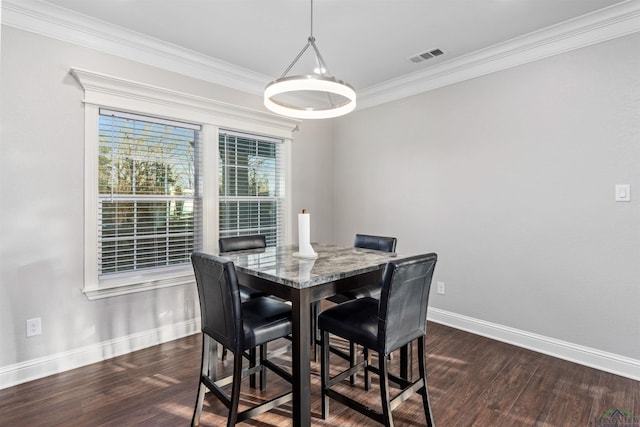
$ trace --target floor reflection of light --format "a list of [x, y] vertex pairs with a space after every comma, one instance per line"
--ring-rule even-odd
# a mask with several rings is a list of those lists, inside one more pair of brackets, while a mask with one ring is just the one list
[[182, 382], [175, 378], [160, 374], [155, 374], [151, 377], [144, 377], [140, 379], [143, 382], [150, 385], [165, 388], [170, 387], [176, 384], [180, 384]]
[[133, 369], [139, 367], [136, 365], [131, 363], [123, 362], [120, 362], [116, 363], [112, 363], [108, 365], [114, 372], [120, 372], [125, 371], [129, 369]]
[[162, 387], [165, 388], [171, 386], [171, 384], [161, 380], [149, 377], [145, 377], [141, 378], [141, 381], [152, 386]]
[[122, 372], [126, 370], [126, 367], [116, 366], [115, 365], [110, 368], [113, 372]]
[[467, 365], [469, 363], [461, 359], [453, 358], [450, 356], [442, 356], [434, 354], [428, 354], [428, 350], [427, 353], [427, 361], [434, 360], [439, 361], [444, 363], [442, 364]]
[[154, 377], [158, 379], [163, 380], [170, 383], [175, 384], [179, 384], [180, 382], [180, 381], [174, 378], [170, 377], [160, 374], [155, 374]]
[[191, 420], [193, 413], [193, 407], [191, 406], [183, 405], [172, 402], [165, 403], [156, 405], [157, 408], [162, 410], [168, 413], [185, 419], [186, 420]]

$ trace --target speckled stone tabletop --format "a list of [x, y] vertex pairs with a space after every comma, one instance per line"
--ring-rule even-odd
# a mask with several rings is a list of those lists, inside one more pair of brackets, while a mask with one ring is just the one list
[[355, 275], [381, 269], [388, 261], [400, 258], [398, 254], [365, 249], [317, 243], [311, 243], [318, 257], [314, 259], [307, 259], [294, 256], [298, 251], [298, 245], [292, 245], [219, 254], [220, 256], [233, 261], [238, 271], [296, 288], [304, 288], [341, 279]]

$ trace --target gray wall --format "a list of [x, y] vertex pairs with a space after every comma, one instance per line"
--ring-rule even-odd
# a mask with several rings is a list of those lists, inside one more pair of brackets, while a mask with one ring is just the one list
[[292, 172], [292, 185], [293, 193], [292, 208], [294, 212], [293, 221], [293, 243], [297, 243], [297, 218], [295, 214], [305, 209], [311, 214], [311, 242], [325, 242], [332, 243], [332, 238], [334, 234], [333, 222], [334, 216], [334, 182], [333, 125], [332, 121], [320, 120], [307, 120], [299, 125], [300, 132], [294, 132]]
[[[263, 108], [261, 98], [40, 36], [3, 26], [1, 55], [2, 95], [0, 162], [0, 334], [0, 375], [3, 367], [67, 352], [70, 358], [87, 347], [106, 342], [105, 353], [127, 350], [120, 347], [130, 342], [125, 338], [160, 328], [178, 328], [199, 316], [195, 286], [181, 286], [89, 302], [81, 292], [83, 285], [83, 131], [83, 91], [68, 73], [73, 66], [253, 108]], [[315, 214], [313, 236], [333, 236], [333, 169], [332, 124], [328, 122], [301, 123], [292, 148], [293, 179], [292, 209], [306, 208]], [[42, 335], [26, 339], [26, 319], [42, 317]]]
[[[440, 255], [435, 280], [446, 282], [446, 296], [432, 293], [431, 306], [473, 318], [640, 360], [640, 44], [640, 36], [636, 34], [457, 84], [345, 116], [335, 124], [335, 241], [349, 244], [355, 232], [397, 235], [399, 252], [436, 252]], [[632, 184], [632, 202], [614, 202], [614, 184]]]

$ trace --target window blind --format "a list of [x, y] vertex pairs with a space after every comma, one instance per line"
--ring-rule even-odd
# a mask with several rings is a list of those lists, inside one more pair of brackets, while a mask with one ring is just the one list
[[199, 233], [201, 208], [198, 172], [199, 164], [198, 159], [200, 126], [127, 113], [101, 109], [99, 118], [98, 201], [98, 271], [101, 276], [188, 264], [192, 251], [200, 246]]
[[284, 158], [283, 154], [284, 146], [282, 140], [224, 130], [220, 130], [219, 137], [219, 237], [259, 234], [265, 234], [268, 246], [274, 246], [283, 241], [284, 231]]

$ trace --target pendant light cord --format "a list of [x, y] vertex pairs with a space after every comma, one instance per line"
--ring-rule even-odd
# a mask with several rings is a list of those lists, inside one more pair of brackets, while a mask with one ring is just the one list
[[310, 22], [310, 38], [313, 38], [313, 0], [311, 0], [311, 5]]
[[315, 43], [315, 39], [313, 36], [313, 0], [311, 0], [310, 27], [310, 35], [308, 39], [307, 43], [294, 59], [291, 63], [280, 76], [279, 78], [284, 78], [310, 46], [312, 47], [315, 52], [316, 57], [320, 67], [326, 70], [320, 74], [327, 75], [328, 71], [323, 59]]

